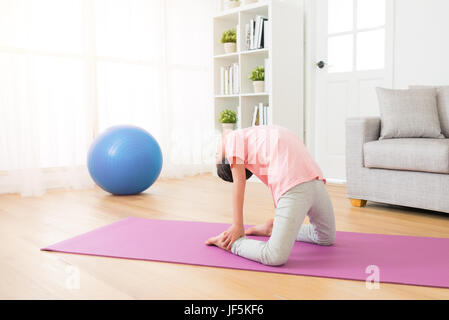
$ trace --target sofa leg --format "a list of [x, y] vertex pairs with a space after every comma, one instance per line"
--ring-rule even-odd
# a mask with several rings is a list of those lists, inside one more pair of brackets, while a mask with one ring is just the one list
[[350, 201], [352, 205], [352, 206], [357, 207], [362, 207], [366, 206], [367, 202], [367, 200], [355, 199], [350, 199]]

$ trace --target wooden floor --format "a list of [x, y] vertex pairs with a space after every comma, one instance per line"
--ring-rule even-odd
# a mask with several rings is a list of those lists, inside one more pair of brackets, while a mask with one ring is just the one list
[[[235, 270], [155, 262], [119, 259], [38, 251], [42, 247], [130, 216], [160, 219], [187, 220], [230, 223], [231, 219], [230, 203], [231, 185], [207, 175], [177, 180], [159, 180], [146, 194], [130, 197], [113, 197], [98, 189], [74, 191], [70, 190], [53, 191], [40, 198], [23, 198], [17, 195], [0, 195], [0, 298], [5, 299], [449, 299], [449, 289], [388, 284], [381, 284], [379, 290], [368, 290], [364, 282]], [[449, 237], [449, 215], [425, 211], [369, 203], [366, 208], [352, 208], [345, 196], [345, 186], [327, 185], [335, 208], [338, 230], [345, 231], [443, 237]], [[245, 207], [245, 224], [261, 223], [274, 215], [271, 197], [266, 187], [258, 183], [248, 183]], [[74, 281], [79, 270], [79, 290]]]

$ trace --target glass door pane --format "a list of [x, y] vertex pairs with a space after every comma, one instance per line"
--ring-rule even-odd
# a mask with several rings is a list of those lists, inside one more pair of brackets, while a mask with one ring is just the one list
[[328, 58], [329, 62], [328, 71], [329, 73], [342, 72], [349, 72], [353, 70], [353, 34], [348, 34], [350, 35], [346, 35], [329, 37], [328, 42]]
[[353, 23], [354, 15], [353, 11], [354, 9], [353, 0], [329, 0], [328, 3], [328, 33], [332, 34], [350, 31], [353, 29], [354, 21]]
[[[386, 7], [385, 0], [357, 0], [357, 28], [360, 29], [378, 27], [385, 25]], [[332, 0], [328, 1], [332, 3]]]
[[328, 0], [328, 73], [360, 71], [384, 69], [385, 65], [385, 42], [386, 0]]
[[385, 31], [383, 28], [378, 30], [362, 32], [357, 33], [357, 71], [383, 69], [385, 62]]

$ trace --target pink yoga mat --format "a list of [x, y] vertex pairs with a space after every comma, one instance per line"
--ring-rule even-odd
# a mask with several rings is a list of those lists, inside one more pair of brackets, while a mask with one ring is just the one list
[[[128, 218], [47, 247], [41, 250], [131, 259], [147, 260], [258, 271], [365, 281], [374, 269], [367, 271], [367, 267], [374, 265], [378, 268], [380, 282], [395, 283], [449, 288], [449, 239], [424, 237], [402, 236], [345, 232], [338, 232], [334, 246], [325, 247], [301, 242], [296, 242], [287, 263], [280, 267], [270, 267], [237, 256], [218, 248], [204, 245], [205, 240], [220, 233], [230, 226], [226, 224], [197, 222], [158, 220], [135, 218]], [[263, 237], [250, 237], [256, 239], [267, 240]]]

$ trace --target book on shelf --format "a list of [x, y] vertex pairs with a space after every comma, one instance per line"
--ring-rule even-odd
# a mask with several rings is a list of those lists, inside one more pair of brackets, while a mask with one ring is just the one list
[[250, 24], [246, 24], [245, 27], [245, 50], [248, 50], [250, 47]]
[[223, 95], [225, 94], [225, 69], [226, 68], [222, 67], [220, 69], [220, 94]]
[[270, 46], [269, 42], [267, 40], [271, 38], [268, 36], [270, 34], [271, 26], [270, 21], [268, 20], [264, 20], [263, 23], [263, 33], [262, 37], [263, 45], [264, 48], [269, 48]]
[[253, 49], [254, 45], [254, 36], [255, 22], [252, 18], [249, 23], [249, 31], [250, 45], [248, 49]]
[[267, 106], [263, 106], [262, 104], [263, 112], [263, 124], [266, 125], [267, 125]]
[[255, 22], [254, 33], [254, 39], [253, 48], [251, 49], [256, 49], [258, 48], [260, 28], [260, 21], [259, 17], [261, 16], [256, 16]]
[[237, 129], [241, 129], [242, 127], [242, 123], [241, 118], [242, 116], [241, 107], [240, 104], [237, 108], [237, 120], [236, 127]]
[[271, 108], [267, 105], [262, 104], [264, 103], [259, 103], [259, 104], [254, 106], [254, 109], [252, 121], [252, 126], [267, 125], [273, 124], [271, 119], [272, 117]]
[[252, 121], [252, 124], [250, 125], [254, 126], [258, 125], [258, 106], [255, 106], [254, 109]]
[[227, 95], [229, 94], [229, 85], [228, 87], [229, 79], [229, 74], [227, 66], [225, 69], [224, 78], [224, 88], [225, 86], [224, 94]]
[[238, 94], [240, 90], [239, 89], [240, 85], [239, 84], [239, 65], [238, 63], [234, 63], [233, 66], [233, 90], [234, 94]]
[[273, 120], [272, 120], [273, 118], [272, 109], [273, 111], [272, 107], [267, 106], [267, 115], [268, 113], [267, 125], [271, 125], [273, 124]]
[[256, 47], [257, 49], [262, 48], [264, 48], [264, 38], [265, 28], [264, 26], [266, 22], [268, 19], [262, 16], [258, 15], [257, 17], [256, 15], [256, 33], [255, 31]]
[[239, 94], [240, 90], [239, 75], [239, 63], [234, 63], [231, 65], [225, 66], [220, 68], [220, 95], [230, 95]]
[[230, 95], [234, 94], [234, 89], [233, 85], [234, 81], [234, 68], [232, 64], [230, 67], [229, 65], [229, 71], [228, 77], [229, 77], [228, 81], [229, 93]]
[[255, 15], [255, 19], [251, 19], [248, 24], [245, 25], [245, 44], [246, 50], [252, 50], [265, 48], [266, 42], [266, 27], [268, 23], [268, 19], [259, 15]]

